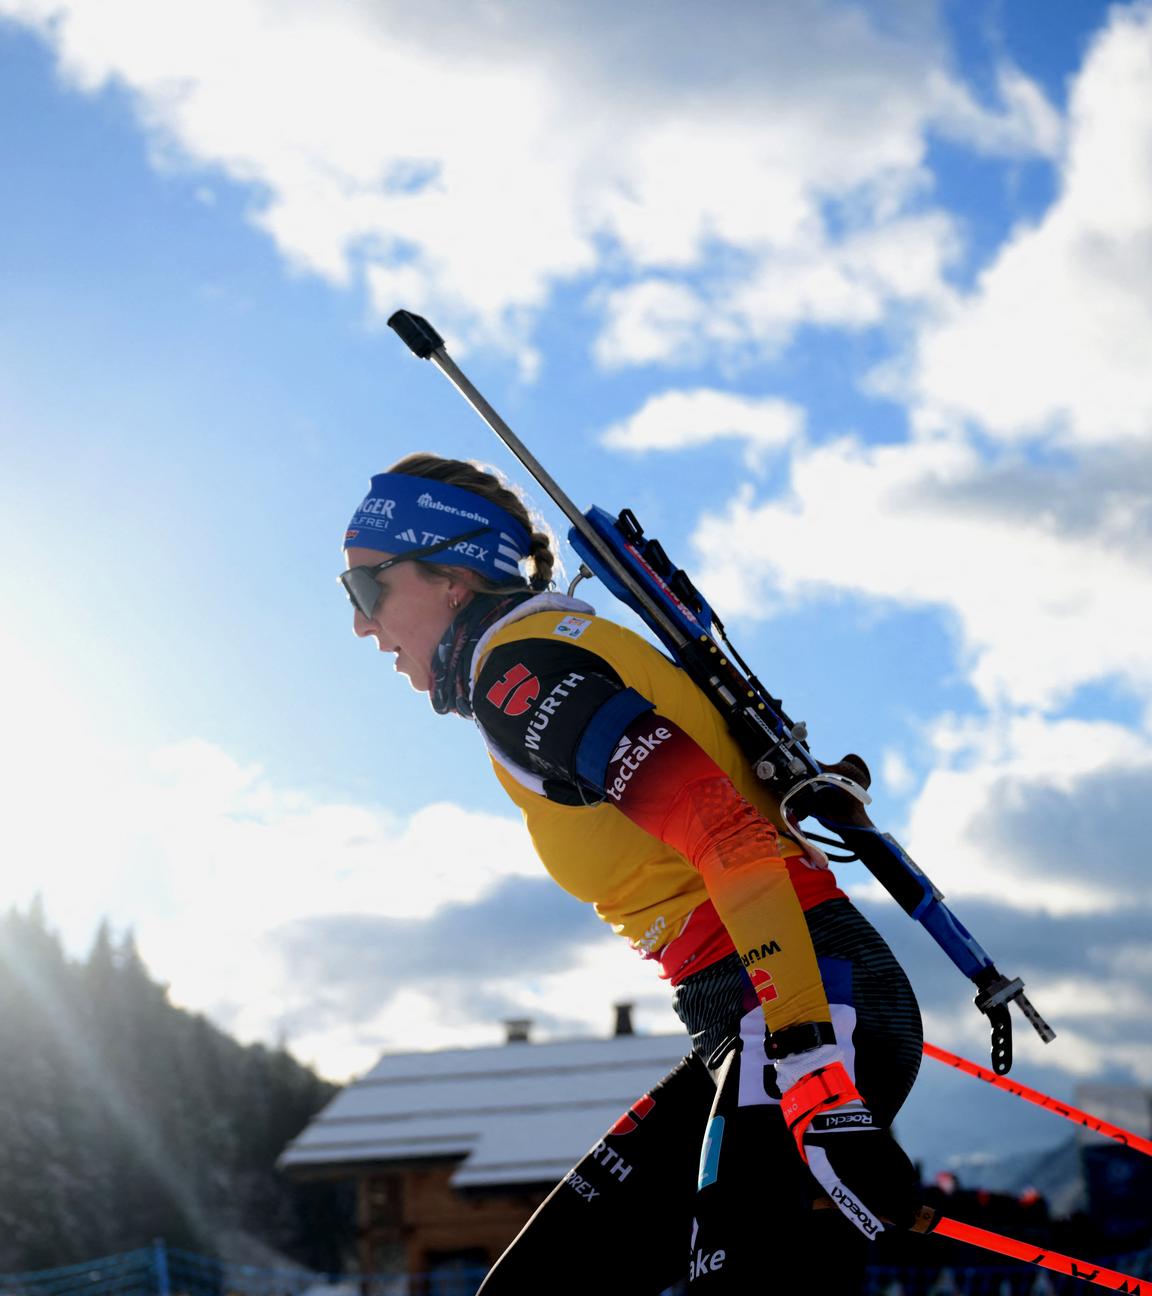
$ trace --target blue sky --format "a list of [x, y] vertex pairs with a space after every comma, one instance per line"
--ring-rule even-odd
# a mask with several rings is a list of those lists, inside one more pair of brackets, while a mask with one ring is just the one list
[[[451, 25], [402, 5], [0, 0], [0, 398], [5, 812], [0, 904], [39, 892], [74, 948], [83, 949], [101, 915], [136, 930], [145, 957], [177, 998], [249, 1038], [281, 1038], [336, 1078], [366, 1067], [381, 1049], [491, 1042], [503, 1017], [533, 1016], [542, 1035], [606, 1030], [613, 1000], [636, 999], [642, 1029], [676, 1029], [662, 984], [576, 904], [549, 890], [466, 725], [438, 718], [351, 631], [336, 576], [341, 532], [371, 473], [414, 448], [480, 459], [525, 477], [433, 368], [415, 361], [382, 324], [397, 305], [428, 313], [470, 375], [581, 505], [630, 506], [709, 592], [759, 673], [810, 726], [818, 755], [860, 750], [876, 770], [877, 820], [897, 832], [1007, 971], [1020, 972], [1062, 1036], [1046, 1051], [1018, 1031], [1021, 1078], [1070, 1094], [1077, 1079], [1148, 1074], [1148, 889], [1135, 866], [1147, 837], [1152, 667], [1141, 610], [1149, 570], [1152, 299], [1152, 8], [1147, 4], [724, 3], [701, 12], [664, 6], [454, 4]], [[930, 1039], [979, 1059], [986, 1045], [964, 981], [849, 869], [843, 878], [916, 972]], [[928, 1115], [959, 1080], [927, 1073], [907, 1120], [930, 1161], [1006, 1138], [1031, 1147], [1058, 1138], [1047, 1117], [1001, 1116], [978, 1091], [945, 1144]], [[460, 996], [459, 968], [380, 954], [457, 943], [468, 930], [470, 995]], [[484, 955], [537, 929], [522, 965]]]

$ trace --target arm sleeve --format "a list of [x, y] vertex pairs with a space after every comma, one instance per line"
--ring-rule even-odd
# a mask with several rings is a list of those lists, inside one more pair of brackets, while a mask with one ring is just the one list
[[564, 641], [529, 639], [497, 646], [486, 658], [477, 677], [472, 699], [475, 718], [490, 740], [513, 762], [530, 769], [544, 779], [549, 798], [574, 803], [595, 803], [604, 799], [603, 783], [587, 773], [594, 768], [586, 753], [604, 753], [601, 768], [606, 766], [611, 747], [630, 722], [652, 709], [652, 703], [625, 685], [610, 664], [596, 654]]
[[602, 779], [606, 795], [631, 821], [674, 848], [699, 871], [715, 909], [742, 958], [772, 1032], [803, 1023], [830, 1021], [829, 1007], [807, 924], [785, 860], [780, 855], [776, 829], [745, 800], [722, 769], [680, 728], [655, 712], [631, 721], [620, 738]]

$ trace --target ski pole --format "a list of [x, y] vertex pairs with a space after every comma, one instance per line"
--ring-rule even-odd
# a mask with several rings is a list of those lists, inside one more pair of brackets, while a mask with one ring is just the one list
[[1008, 1079], [926, 1041], [922, 1047], [925, 1055], [1057, 1114], [1152, 1157], [1152, 1141], [1024, 1085]]
[[[919, 1234], [936, 1234], [1013, 1259], [1134, 1296], [1152, 1296], [1152, 1281], [1119, 1272], [1045, 1248], [962, 1222], [942, 1214], [933, 1207], [921, 1206], [916, 1219], [908, 1231]], [[820, 1197], [812, 1204], [815, 1210], [837, 1210], [829, 1197]]]
[[1132, 1276], [1046, 1249], [937, 1214], [928, 1228], [918, 1228], [913, 1231], [933, 1232], [992, 1252], [1119, 1292], [1129, 1293], [1133, 1296], [1152, 1296], [1152, 1283]]

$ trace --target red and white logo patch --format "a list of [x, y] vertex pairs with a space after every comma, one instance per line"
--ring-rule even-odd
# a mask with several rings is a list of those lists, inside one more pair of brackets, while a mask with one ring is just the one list
[[637, 1122], [647, 1116], [655, 1105], [655, 1101], [650, 1094], [645, 1094], [633, 1104], [628, 1113], [621, 1116], [608, 1131], [609, 1135], [619, 1135], [633, 1132], [637, 1127]]
[[525, 714], [531, 707], [540, 694], [540, 682], [523, 663], [518, 663], [486, 692], [486, 699], [509, 716], [516, 717]]
[[772, 976], [761, 968], [753, 967], [748, 970], [748, 974], [760, 1003], [767, 1003], [779, 998], [779, 992], [773, 981]]

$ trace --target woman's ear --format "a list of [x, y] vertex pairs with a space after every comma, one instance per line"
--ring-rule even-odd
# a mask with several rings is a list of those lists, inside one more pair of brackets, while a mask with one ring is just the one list
[[470, 569], [459, 567], [445, 568], [445, 575], [447, 579], [446, 591], [448, 596], [449, 605], [455, 609], [462, 607], [478, 592]]

